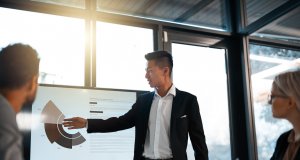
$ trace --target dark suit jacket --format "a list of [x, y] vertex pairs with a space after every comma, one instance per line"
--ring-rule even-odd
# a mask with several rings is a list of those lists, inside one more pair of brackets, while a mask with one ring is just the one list
[[[272, 157], [271, 156], [271, 160], [282, 160], [284, 156], [289, 143], [288, 142], [288, 137], [292, 130], [290, 130], [286, 132], [282, 134], [281, 134], [277, 141], [276, 145], [275, 150]], [[300, 151], [299, 148], [295, 157], [295, 160], [300, 160]]]
[[[173, 158], [175, 160], [186, 160], [187, 158], [186, 150], [187, 146], [188, 134], [189, 134], [192, 144], [194, 150], [195, 160], [208, 160], [208, 150], [206, 145], [204, 132], [198, 104], [196, 96], [186, 92], [181, 91], [176, 88], [176, 95], [173, 100], [171, 115], [170, 134], [170, 142]], [[142, 159], [142, 155], [144, 150], [144, 145], [148, 126], [148, 122], [152, 101], [154, 96], [154, 92], [149, 92], [138, 97], [135, 103], [129, 111], [125, 114], [119, 117], [113, 117], [106, 120], [96, 119], [88, 119], [88, 126], [87, 133], [98, 132], [112, 132], [127, 129], [135, 126], [135, 139], [134, 160], [138, 160]]]

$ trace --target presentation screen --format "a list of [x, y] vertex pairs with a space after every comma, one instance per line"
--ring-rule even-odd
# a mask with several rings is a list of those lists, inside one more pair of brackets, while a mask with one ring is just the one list
[[108, 133], [87, 133], [86, 128], [82, 129], [70, 130], [64, 127], [62, 124], [64, 118], [78, 117], [98, 119], [98, 118], [105, 119], [112, 117], [118, 117], [130, 110], [137, 97], [137, 92], [131, 91], [124, 91], [77, 88], [59, 87], [47, 86], [39, 86], [36, 99], [32, 106], [31, 113], [30, 145], [26, 145], [27, 149], [30, 148], [30, 160], [61, 160], [65, 159], [80, 160], [119, 160], [121, 159], [128, 160], [133, 158], [134, 142], [135, 133], [134, 128], [116, 132]]

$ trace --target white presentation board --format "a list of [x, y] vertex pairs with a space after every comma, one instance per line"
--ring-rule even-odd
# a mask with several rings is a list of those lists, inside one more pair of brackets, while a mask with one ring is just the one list
[[40, 86], [38, 89], [36, 100], [32, 106], [32, 122], [31, 131], [30, 154], [30, 160], [86, 160], [129, 160], [133, 158], [134, 142], [134, 128], [116, 132], [108, 133], [94, 133], [88, 134], [85, 129], [73, 130], [69, 130], [61, 125], [64, 118], [68, 118], [77, 116], [87, 118], [97, 118], [106, 119], [110, 117], [117, 117], [122, 115], [131, 109], [132, 105], [136, 99], [136, 92], [126, 91], [104, 90], [62, 87]]

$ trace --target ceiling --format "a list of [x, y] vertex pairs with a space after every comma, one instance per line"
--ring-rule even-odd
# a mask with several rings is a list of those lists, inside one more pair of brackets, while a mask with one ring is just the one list
[[[229, 17], [226, 11], [227, 6], [226, 5], [228, 0], [96, 0], [96, 7], [97, 11], [119, 14], [158, 20], [173, 23], [211, 29], [215, 30], [228, 31], [230, 30], [228, 22], [229, 22]], [[297, 3], [298, 8], [293, 9], [286, 14], [281, 16], [277, 19], [257, 30], [251, 36], [280, 40], [296, 43], [300, 43], [300, 10], [299, 3]], [[246, 6], [245, 4], [248, 25], [255, 24], [258, 20], [276, 9], [283, 6], [290, 1], [297, 2], [294, 0], [246, 0]], [[84, 0], [30, 0], [41, 2], [67, 6], [81, 8], [85, 8]], [[21, 0], [25, 2], [29, 0]]]
[[97, 0], [97, 10], [100, 11], [137, 16], [147, 18], [189, 25], [205, 27], [215, 29], [223, 30], [227, 30], [225, 9], [224, 4], [224, 0]]

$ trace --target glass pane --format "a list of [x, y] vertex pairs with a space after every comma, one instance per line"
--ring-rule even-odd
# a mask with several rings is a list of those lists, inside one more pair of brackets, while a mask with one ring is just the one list
[[281, 5], [288, 1], [289, 0], [246, 0], [247, 16], [248, 24], [250, 24], [255, 21], [267, 14]]
[[258, 156], [259, 160], [269, 160], [273, 153], [279, 135], [288, 130], [291, 129], [291, 125], [287, 121], [273, 118], [272, 113], [271, 106], [267, 104], [267, 95], [269, 94], [274, 76], [280, 73], [287, 71], [296, 67], [300, 67], [299, 62], [300, 56], [300, 52], [284, 49], [263, 46], [255, 45], [250, 45], [251, 76], [252, 88], [254, 102], [253, 107], [254, 107], [255, 119], [256, 132], [257, 144]]
[[181, 24], [213, 29], [219, 30], [223, 30], [223, 31], [228, 29], [226, 12], [225, 11], [225, 0], [113, 0], [115, 1], [107, 0], [97, 0], [97, 10], [105, 12], [129, 15], [164, 21]]
[[59, 16], [50, 15], [17, 10], [2, 8], [0, 8], [0, 18], [1, 22], [0, 29], [0, 47], [4, 47], [11, 43], [15, 43], [19, 42], [31, 45], [33, 47], [37, 50], [41, 59], [40, 68], [39, 83], [84, 86], [84, 64], [85, 42], [85, 38], [84, 34], [85, 30], [85, 26], [84, 20]]
[[97, 83], [97, 87], [108, 88], [128, 89], [139, 90], [150, 90], [150, 88], [146, 82], [145, 75], [146, 59], [145, 61], [144, 55], [149, 52], [153, 52], [153, 30], [149, 29], [129, 26], [115, 24], [100, 22], [96, 22], [96, 45], [97, 49], [96, 54], [97, 67], [96, 71]]
[[[81, 8], [85, 8], [85, 0], [31, 0], [29, 1], [34, 1], [46, 3], [58, 5], [61, 5], [71, 7]], [[25, 0], [27, 1], [29, 0]]]
[[253, 34], [255, 36], [267, 38], [280, 40], [292, 42], [300, 44], [300, 31], [299, 33], [300, 25], [299, 21], [300, 17], [300, 7], [298, 7], [287, 14], [281, 17], [273, 22], [269, 24], [265, 27], [257, 32]]
[[[218, 160], [227, 160], [231, 159], [230, 134], [229, 124], [228, 107], [227, 82], [225, 59], [225, 49], [217, 49], [172, 43], [172, 51], [174, 62], [174, 72], [173, 74], [174, 84], [179, 90], [183, 90], [191, 93], [197, 96], [205, 134], [209, 153], [209, 159]], [[194, 153], [189, 140], [188, 149], [188, 159], [194, 159]], [[223, 125], [219, 125], [221, 121]], [[210, 82], [216, 80], [212, 83]]]

